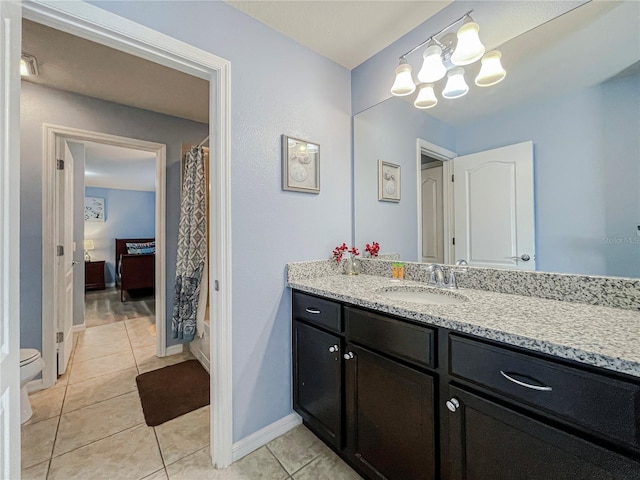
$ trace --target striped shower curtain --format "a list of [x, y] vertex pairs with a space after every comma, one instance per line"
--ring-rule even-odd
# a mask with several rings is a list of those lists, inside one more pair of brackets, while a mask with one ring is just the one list
[[172, 320], [172, 329], [173, 337], [188, 342], [194, 339], [196, 332], [196, 325], [201, 289], [203, 289], [203, 302], [206, 303], [206, 292], [207, 286], [201, 283], [206, 280], [207, 250], [207, 221], [206, 180], [204, 160], [204, 152], [202, 147], [194, 147], [187, 153], [184, 168], [178, 243], [175, 290]]

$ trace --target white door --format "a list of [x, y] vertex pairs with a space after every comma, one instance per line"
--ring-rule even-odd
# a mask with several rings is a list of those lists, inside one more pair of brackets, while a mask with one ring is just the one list
[[466, 259], [470, 265], [497, 268], [507, 268], [523, 270], [535, 270], [535, 244], [533, 178], [533, 142], [526, 142], [459, 157], [454, 160], [455, 238], [456, 259]]
[[444, 264], [444, 227], [443, 204], [443, 168], [441, 164], [440, 166], [421, 170], [421, 205], [422, 239], [421, 252], [422, 262]]
[[57, 340], [58, 354], [57, 352], [58, 376], [65, 372], [71, 355], [73, 340], [72, 328], [73, 324], [73, 272], [75, 263], [73, 259], [73, 210], [74, 206], [73, 197], [73, 159], [67, 142], [58, 137], [56, 143], [57, 157], [60, 163], [57, 168], [57, 212], [58, 216], [56, 224], [57, 237], [56, 278], [55, 298], [57, 318], [57, 331], [59, 336]]
[[19, 177], [20, 159], [19, 144], [20, 84], [19, 67], [21, 47], [21, 8], [18, 2], [0, 1], [0, 316], [1, 320], [0, 331], [0, 478], [7, 479], [20, 478], [21, 459], [19, 352], [19, 303], [20, 299], [19, 280], [19, 233], [20, 229], [19, 212]]

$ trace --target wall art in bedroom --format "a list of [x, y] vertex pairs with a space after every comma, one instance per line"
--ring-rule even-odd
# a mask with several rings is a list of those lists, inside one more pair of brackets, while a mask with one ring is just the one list
[[85, 212], [84, 214], [85, 222], [105, 222], [105, 199], [98, 197], [85, 197]]

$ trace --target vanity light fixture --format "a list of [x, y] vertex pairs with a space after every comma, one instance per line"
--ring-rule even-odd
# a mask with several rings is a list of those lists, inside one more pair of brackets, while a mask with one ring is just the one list
[[437, 105], [438, 101], [433, 88], [433, 84], [421, 84], [419, 87], [419, 92], [417, 97], [414, 102], [414, 107], [421, 109], [426, 109], [431, 108]]
[[[481, 59], [482, 66], [475, 80], [476, 86], [485, 87], [494, 85], [505, 79], [506, 73], [500, 62], [501, 54], [496, 49], [485, 54], [485, 47], [479, 39], [479, 25], [474, 22], [470, 15], [473, 9], [400, 57], [398, 66], [395, 71], [396, 77], [390, 92], [395, 96], [406, 96], [411, 94], [417, 89], [412, 74], [412, 66], [407, 63], [406, 57], [426, 45], [423, 55], [423, 64], [417, 76], [418, 84], [418, 94], [414, 102], [416, 108], [432, 108], [438, 103], [433, 84], [447, 76], [446, 84], [441, 95], [447, 99], [459, 98], [467, 94], [469, 89], [464, 77], [465, 72], [462, 66], [474, 63]], [[463, 22], [456, 35], [452, 33], [444, 34], [448, 29]]]
[[21, 76], [37, 76], [39, 72], [38, 71], [37, 61], [35, 57], [31, 55], [27, 54], [22, 54], [20, 62], [20, 72]]

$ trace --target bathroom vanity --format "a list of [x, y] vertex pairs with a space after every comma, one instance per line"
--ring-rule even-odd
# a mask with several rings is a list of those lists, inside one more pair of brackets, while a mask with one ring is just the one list
[[[456, 304], [420, 303], [394, 299], [388, 291], [429, 291], [424, 283], [407, 281], [398, 286], [385, 277], [332, 275], [288, 280], [292, 289], [294, 407], [309, 428], [360, 473], [369, 479], [541, 479], [640, 479], [640, 354], [637, 342], [640, 313], [635, 311], [467, 289], [452, 293], [465, 301]], [[435, 295], [452, 295], [433, 288]]]

